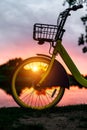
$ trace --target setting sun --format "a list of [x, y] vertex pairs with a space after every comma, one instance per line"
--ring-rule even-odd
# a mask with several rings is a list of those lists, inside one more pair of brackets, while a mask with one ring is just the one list
[[33, 66], [32, 69], [32, 71], [37, 72], [39, 70], [38, 66]]
[[48, 66], [46, 63], [40, 62], [33, 62], [31, 63], [30, 63], [24, 66], [24, 69], [27, 70], [33, 70], [31, 71], [36, 72], [40, 70], [46, 71]]

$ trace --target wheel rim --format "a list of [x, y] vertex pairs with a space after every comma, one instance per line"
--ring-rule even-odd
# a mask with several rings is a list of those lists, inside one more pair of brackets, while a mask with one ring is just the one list
[[55, 105], [59, 102], [62, 97], [64, 92], [64, 88], [56, 86], [48, 87], [47, 86], [39, 87], [37, 85], [38, 82], [47, 69], [49, 64], [49, 63], [46, 59], [45, 61], [41, 59], [37, 60], [39, 59], [34, 59], [32, 60], [28, 60], [26, 61], [19, 67], [18, 68], [15, 72], [12, 80], [12, 90], [13, 96], [16, 102], [21, 106], [26, 108], [39, 109], [37, 110], [45, 109], [51, 107]]

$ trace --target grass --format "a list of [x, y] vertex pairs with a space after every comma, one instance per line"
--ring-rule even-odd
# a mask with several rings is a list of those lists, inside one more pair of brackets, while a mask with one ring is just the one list
[[21, 117], [25, 115], [31, 116], [35, 116], [39, 117], [43, 114], [56, 113], [60, 113], [65, 112], [63, 113], [68, 112], [75, 111], [79, 111], [84, 110], [82, 111], [87, 111], [87, 105], [85, 104], [82, 104], [78, 105], [74, 105], [66, 106], [58, 107], [54, 107], [49, 109], [43, 110], [38, 110], [28, 109], [24, 109], [20, 107], [11, 107], [5, 108], [7, 107], [0, 108], [0, 118], [4, 116], [5, 118], [9, 118], [10, 114], [11, 116], [10, 120], [11, 118], [15, 119], [19, 117]]
[[[7, 130], [20, 130], [18, 129], [27, 130], [25, 129], [34, 130], [46, 130], [43, 125], [39, 123], [40, 124], [37, 124], [33, 123], [35, 124], [30, 124], [26, 125], [22, 124], [20, 126], [19, 122], [19, 118], [21, 118], [27, 116], [32, 117], [33, 115], [33, 117], [37, 115], [37, 117], [42, 115], [40, 113], [42, 113], [40, 112], [39, 114], [39, 110], [36, 115], [36, 111], [31, 110], [27, 110], [20, 108], [14, 107], [10, 107], [8, 108], [1, 108], [0, 111], [0, 129]], [[13, 127], [14, 121], [16, 124], [17, 125]]]
[[25, 129], [30, 130], [46, 130], [42, 124], [32, 124], [26, 125], [22, 124], [24, 125], [19, 125], [19, 126], [12, 129], [13, 130], [22, 130], [20, 129], [25, 130], [27, 130]]
[[[36, 124], [34, 121], [34, 123], [25, 125], [26, 124], [19, 124], [19, 118], [23, 118], [28, 117], [28, 118], [33, 117], [33, 118], [35, 117], [39, 119], [38, 117], [45, 117], [43, 116], [50, 118], [51, 113], [54, 113], [56, 116], [56, 112], [58, 116], [58, 113], [63, 115], [63, 114], [72, 112], [73, 111], [77, 112], [80, 111], [87, 112], [87, 105], [83, 104], [85, 105], [74, 105], [70, 106], [56, 107], [46, 110], [40, 111], [28, 109], [30, 110], [28, 110], [17, 107], [1, 108], [0, 109], [0, 129], [7, 130], [16, 130], [20, 129], [25, 130], [29, 129], [30, 130], [46, 130], [44, 126], [42, 126], [44, 125], [40, 123]], [[82, 118], [79, 114], [79, 118], [78, 116], [77, 119], [75, 115], [71, 116], [69, 116], [68, 120], [72, 122], [73, 121], [75, 120], [73, 119], [79, 120], [79, 122], [82, 122], [78, 124], [78, 128], [87, 128], [87, 120], [86, 116], [85, 118], [83, 114]], [[14, 126], [13, 128], [13, 124], [17, 124]]]
[[14, 127], [12, 125], [0, 126], [0, 129], [3, 130], [46, 130], [42, 124], [31, 124], [27, 125], [21, 124], [21, 125]]
[[58, 113], [63, 112], [65, 113], [66, 112], [67, 113], [73, 111], [81, 111], [82, 110], [87, 111], [87, 105], [85, 104], [81, 104], [77, 105], [73, 105], [67, 106], [58, 107], [54, 107], [54, 108], [49, 110], [49, 111], [57, 113], [56, 112]]

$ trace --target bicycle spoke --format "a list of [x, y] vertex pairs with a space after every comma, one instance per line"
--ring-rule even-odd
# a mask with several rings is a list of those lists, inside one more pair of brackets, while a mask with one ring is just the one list
[[[24, 92], [21, 97], [19, 98], [23, 101], [28, 104], [26, 101], [27, 101], [28, 100], [29, 103], [29, 100], [30, 99], [34, 92], [34, 91], [33, 89], [31, 93], [27, 93], [27, 89], [25, 94]], [[27, 99], [27, 100], [26, 100], [26, 99]]]
[[40, 102], [41, 102], [41, 106], [43, 106], [43, 104], [41, 100], [41, 96], [39, 96]]

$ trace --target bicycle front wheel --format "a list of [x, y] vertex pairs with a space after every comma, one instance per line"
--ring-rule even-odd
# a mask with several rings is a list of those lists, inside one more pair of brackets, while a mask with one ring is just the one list
[[33, 57], [28, 59], [23, 61], [23, 62], [16, 70], [13, 76], [12, 81], [12, 93], [13, 97], [18, 104], [22, 107], [26, 108], [30, 108], [40, 110], [49, 108], [54, 106], [59, 102], [62, 97], [64, 93], [65, 88], [63, 87], [58, 86], [54, 86], [48, 87], [49, 86], [37, 87], [36, 85], [39, 81], [47, 69], [49, 65], [50, 62], [51, 61], [46, 58], [38, 57]]

